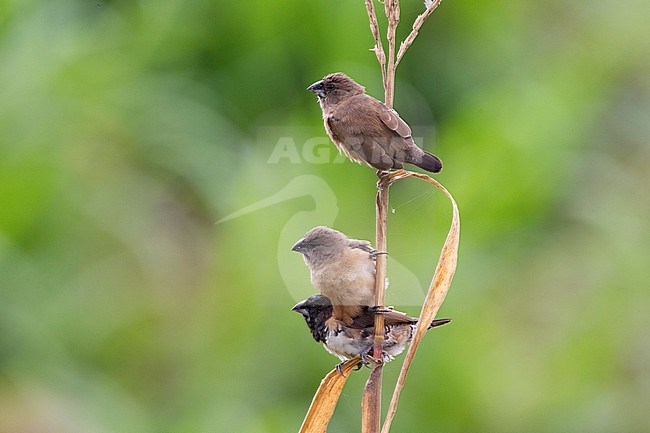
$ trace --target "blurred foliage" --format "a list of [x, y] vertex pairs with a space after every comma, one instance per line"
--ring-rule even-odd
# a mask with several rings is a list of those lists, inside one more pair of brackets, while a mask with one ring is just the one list
[[[339, 161], [325, 139], [318, 106], [305, 88], [328, 72], [343, 70], [381, 98], [380, 77], [362, 1], [295, 1], [7, 0], [0, 2], [0, 431], [166, 432], [296, 432], [321, 377], [337, 362], [312, 341], [301, 318], [289, 310], [300, 296], [312, 293], [301, 257], [287, 250], [312, 225], [331, 224], [356, 238], [374, 237], [374, 171]], [[414, 363], [394, 426], [395, 432], [583, 432], [645, 432], [650, 425], [650, 295], [650, 170], [650, 38], [648, 1], [445, 1], [428, 21], [398, 70], [396, 107], [425, 144], [446, 162], [441, 179], [459, 201], [463, 226], [459, 270], [441, 314], [455, 321], [426, 338]], [[442, 196], [411, 180], [392, 189], [389, 240], [391, 255], [426, 287], [446, 232], [451, 210]], [[365, 368], [349, 380], [331, 426], [331, 432], [358, 431]], [[388, 300], [415, 315], [416, 303], [393, 280]], [[419, 1], [402, 1], [402, 38], [423, 6]], [[235, 211], [273, 196], [277, 199], [244, 216], [214, 224]], [[386, 367], [387, 394], [400, 365]], [[295, 189], [277, 197], [295, 179]]]

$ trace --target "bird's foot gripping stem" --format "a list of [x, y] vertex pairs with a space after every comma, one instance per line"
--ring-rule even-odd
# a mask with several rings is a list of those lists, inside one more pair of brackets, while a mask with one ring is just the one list
[[373, 351], [373, 347], [372, 346], [367, 348], [360, 353], [361, 361], [362, 362], [358, 365], [364, 365], [370, 367], [370, 364], [379, 364], [384, 362], [383, 357], [383, 352], [382, 355], [382, 359], [378, 359], [371, 355], [372, 351]]
[[373, 258], [373, 259], [380, 255], [388, 255], [388, 252], [382, 251], [372, 251], [370, 254], [371, 258]]
[[[335, 369], [341, 376], [346, 377], [346, 376], [343, 371], [343, 368], [344, 364], [348, 361], [343, 361], [341, 362], [335, 366]], [[363, 357], [363, 355], [357, 364], [354, 371], [359, 371], [364, 364]]]

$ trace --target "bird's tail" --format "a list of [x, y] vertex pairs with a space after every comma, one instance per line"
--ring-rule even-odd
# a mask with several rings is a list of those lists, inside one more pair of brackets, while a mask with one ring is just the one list
[[446, 318], [442, 319], [436, 319], [432, 321], [428, 329], [444, 325], [452, 321], [452, 319]]
[[442, 169], [442, 161], [437, 157], [423, 150], [423, 154], [416, 160], [410, 162], [413, 164], [423, 169], [433, 173], [439, 173]]

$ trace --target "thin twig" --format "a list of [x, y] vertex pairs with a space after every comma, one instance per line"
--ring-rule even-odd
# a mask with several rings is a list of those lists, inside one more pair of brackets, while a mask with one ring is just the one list
[[396, 66], [395, 55], [395, 39], [396, 31], [400, 18], [400, 11], [399, 0], [385, 0], [384, 4], [386, 16], [388, 20], [387, 36], [388, 46], [388, 59], [386, 67], [385, 103], [389, 108], [393, 108], [394, 96], [394, 90]]
[[368, 14], [371, 32], [375, 40], [375, 45], [371, 51], [374, 51], [380, 65], [382, 77], [382, 83], [385, 89], [387, 85], [386, 68], [386, 60], [385, 53], [382, 42], [378, 23], [374, 6], [373, 0], [365, 0], [366, 9]]
[[400, 62], [406, 51], [411, 45], [418, 34], [420, 29], [425, 21], [431, 14], [440, 4], [442, 0], [433, 0], [432, 2], [423, 13], [418, 16], [414, 22], [411, 33], [407, 37], [404, 41], [401, 42], [400, 47], [395, 64], [395, 69]]

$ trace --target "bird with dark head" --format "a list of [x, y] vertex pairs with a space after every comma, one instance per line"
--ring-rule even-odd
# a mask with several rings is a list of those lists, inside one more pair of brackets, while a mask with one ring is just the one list
[[[321, 294], [316, 294], [296, 304], [292, 310], [302, 314], [309, 328], [314, 339], [322, 344], [327, 351], [336, 356], [342, 361], [346, 361], [360, 355], [363, 362], [372, 349], [374, 342], [374, 314], [370, 308], [364, 307], [359, 315], [354, 317], [351, 324], [340, 327], [328, 327], [328, 321], [332, 315], [333, 307], [331, 301]], [[384, 312], [385, 336], [383, 351], [383, 361], [388, 362], [401, 353], [412, 339], [418, 320], [398, 311], [393, 311]], [[430, 324], [429, 329], [449, 323], [452, 319], [436, 319]]]
[[442, 163], [439, 158], [421, 149], [415, 144], [410, 127], [400, 117], [397, 112], [378, 100], [366, 94], [364, 88], [346, 75], [338, 72], [326, 76], [321, 80], [311, 85], [306, 89], [317, 94], [322, 113], [326, 131], [339, 150], [352, 160], [383, 171], [403, 168], [403, 163], [410, 163], [430, 172], [435, 173], [442, 171]]
[[310, 271], [311, 284], [332, 301], [333, 307], [332, 321], [338, 321], [348, 325], [352, 323], [352, 317], [360, 314], [364, 306], [373, 306], [374, 296], [376, 253], [369, 241], [350, 239], [343, 233], [325, 226], [320, 226], [309, 230], [291, 249], [301, 254]]

